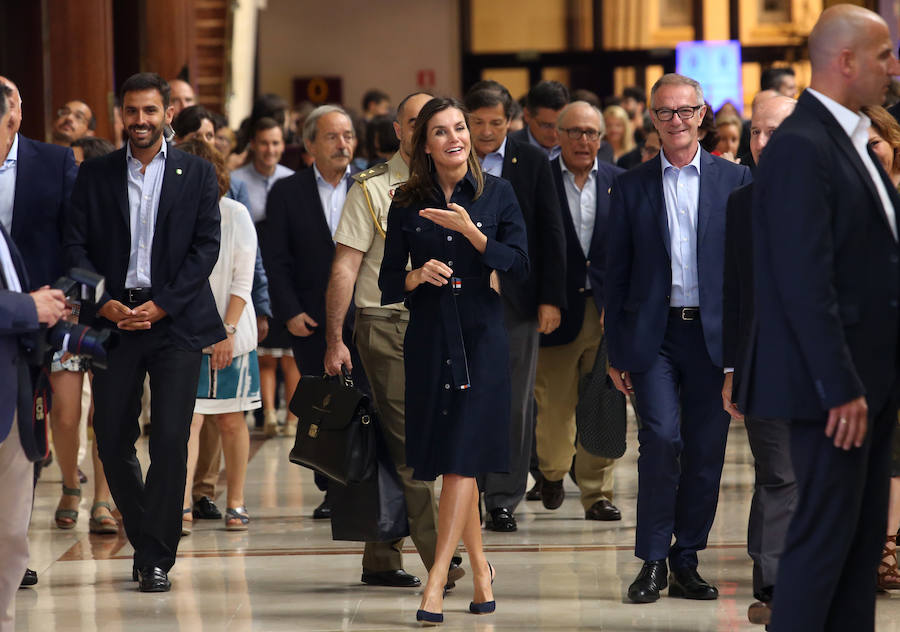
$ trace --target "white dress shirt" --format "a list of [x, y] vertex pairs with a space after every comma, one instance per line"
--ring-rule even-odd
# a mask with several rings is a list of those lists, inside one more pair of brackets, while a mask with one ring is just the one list
[[669, 235], [672, 272], [672, 284], [670, 296], [670, 307], [699, 307], [699, 280], [697, 266], [697, 237], [700, 182], [700, 159], [701, 151], [699, 145], [691, 162], [681, 168], [674, 167], [667, 159], [664, 150], [660, 152], [663, 186]]
[[811, 88], [807, 88], [808, 92], [818, 99], [829, 111], [833, 115], [850, 139], [851, 143], [863, 162], [877, 191], [895, 240], [898, 238], [898, 233], [894, 208], [886, 188], [877, 168], [868, 151], [868, 134], [871, 123], [870, 118], [862, 113], [856, 113], [823, 94]]
[[481, 160], [481, 164], [483, 171], [496, 177], [502, 177], [502, 171], [505, 155], [505, 150], [507, 143], [507, 139], [504, 137], [503, 141], [496, 151], [489, 153]]
[[131, 244], [125, 283], [125, 288], [152, 288], [151, 269], [152, 247], [167, 155], [168, 142], [162, 141], [160, 149], [145, 168], [140, 160], [133, 157], [130, 142], [127, 143], [126, 157], [127, 169], [127, 187]]
[[[596, 157], [583, 188], [579, 189], [575, 181], [575, 176], [566, 165], [564, 159], [560, 158], [560, 164], [569, 211], [583, 252], [587, 258], [590, 249], [595, 225], [597, 201], [596, 181], [598, 170], [598, 162]], [[590, 281], [588, 277], [585, 288], [590, 290]]]
[[13, 143], [7, 156], [0, 168], [0, 222], [6, 230], [10, 234], [13, 215], [17, 169], [17, 164], [18, 142], [19, 135], [16, 133]]
[[316, 182], [321, 203], [330, 232], [333, 238], [340, 222], [341, 214], [347, 196], [348, 186], [348, 181], [350, 177], [350, 171], [349, 164], [340, 180], [336, 186], [331, 185], [322, 175], [315, 163], [313, 166]]

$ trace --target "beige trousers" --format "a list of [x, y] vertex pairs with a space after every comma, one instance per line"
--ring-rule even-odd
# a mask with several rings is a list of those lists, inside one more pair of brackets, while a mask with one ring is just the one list
[[27, 458], [21, 446], [17, 420], [14, 414], [11, 431], [5, 440], [0, 443], [0, 505], [3, 509], [0, 513], [0, 632], [14, 632], [15, 597], [27, 566], [29, 556], [27, 536], [32, 507], [34, 466]]
[[[433, 482], [420, 481], [412, 479], [412, 468], [406, 465], [405, 444], [405, 376], [403, 345], [408, 322], [400, 319], [400, 312], [394, 317], [368, 315], [357, 311], [354, 339], [371, 387], [380, 422], [382, 433], [403, 484], [411, 537], [426, 568], [430, 569], [434, 561], [437, 535], [437, 505]], [[370, 572], [377, 572], [401, 569], [403, 539], [391, 542], [365, 543], [363, 569]]]
[[535, 395], [538, 407], [536, 438], [539, 467], [544, 477], [551, 481], [561, 480], [568, 473], [575, 454], [575, 473], [581, 493], [581, 500], [585, 510], [601, 499], [613, 501], [613, 468], [615, 460], [592, 455], [576, 443], [575, 409], [578, 401], [578, 385], [582, 377], [592, 370], [603, 332], [603, 326], [595, 302], [589, 298], [585, 303], [585, 313], [582, 328], [574, 341], [564, 345], [539, 348]]

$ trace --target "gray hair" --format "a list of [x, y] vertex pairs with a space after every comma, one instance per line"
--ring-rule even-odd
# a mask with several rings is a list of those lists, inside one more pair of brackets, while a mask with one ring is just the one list
[[577, 107], [587, 106], [589, 108], [597, 115], [599, 122], [599, 131], [602, 137], [606, 135], [605, 122], [603, 114], [600, 109], [586, 101], [580, 100], [576, 100], [565, 105], [560, 112], [557, 118], [557, 128], [561, 130], [563, 121], [568, 112]]
[[338, 113], [344, 115], [352, 124], [352, 120], [347, 112], [341, 107], [334, 105], [323, 105], [314, 109], [307, 117], [303, 126], [303, 140], [308, 143], [314, 142], [316, 138], [318, 120], [323, 116], [332, 113]]
[[689, 77], [675, 73], [668, 73], [659, 78], [651, 88], [650, 99], [651, 108], [654, 106], [654, 96], [660, 87], [668, 85], [684, 85], [692, 87], [695, 91], [698, 100], [698, 104], [704, 104], [704, 95], [701, 85], [695, 80]]

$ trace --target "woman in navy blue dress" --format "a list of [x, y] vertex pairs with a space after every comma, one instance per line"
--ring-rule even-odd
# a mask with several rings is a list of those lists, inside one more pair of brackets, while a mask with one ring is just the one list
[[523, 279], [528, 273], [526, 228], [512, 188], [506, 181], [483, 173], [471, 149], [467, 119], [461, 104], [454, 99], [434, 98], [423, 107], [416, 121], [409, 180], [397, 193], [390, 210], [384, 256], [379, 281], [384, 305], [405, 300], [411, 314], [404, 347], [406, 382], [406, 458], [416, 480], [431, 480], [443, 475], [435, 562], [430, 570], [417, 620], [427, 623], [442, 622], [442, 599], [452, 555], [461, 537], [465, 543], [474, 577], [475, 595], [469, 609], [475, 613], [493, 612], [494, 602], [491, 587], [493, 572], [482, 551], [476, 474], [509, 470], [509, 401], [508, 344], [499, 295], [489, 286], [492, 269]]

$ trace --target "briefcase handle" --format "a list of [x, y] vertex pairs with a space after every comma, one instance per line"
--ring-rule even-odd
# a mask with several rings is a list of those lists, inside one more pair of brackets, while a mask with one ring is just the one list
[[[342, 364], [341, 369], [342, 378], [343, 382], [346, 387], [354, 387], [354, 382], [351, 374], [346, 365]], [[338, 376], [331, 376], [326, 373], [322, 375], [324, 380], [332, 379]]]

